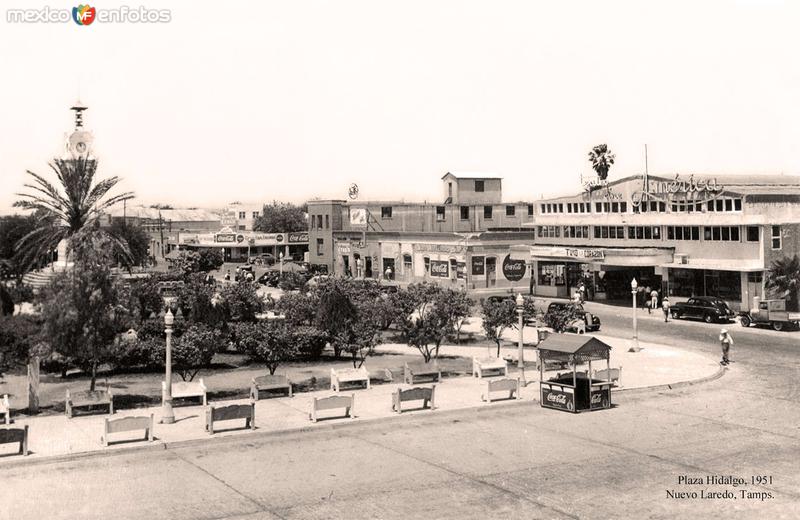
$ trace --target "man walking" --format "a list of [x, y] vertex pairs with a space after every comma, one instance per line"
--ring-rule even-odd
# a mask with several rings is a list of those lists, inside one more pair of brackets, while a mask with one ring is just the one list
[[719, 338], [722, 352], [722, 359], [720, 363], [724, 366], [727, 366], [730, 362], [729, 358], [729, 354], [730, 348], [734, 343], [732, 338], [726, 329], [721, 329]]
[[658, 297], [659, 299], [658, 291], [654, 288], [650, 294], [651, 301], [650, 304], [650, 308], [648, 309], [648, 313], [650, 313], [651, 309], [655, 311], [658, 307]]
[[666, 295], [662, 301], [662, 310], [664, 315], [664, 319], [665, 323], [669, 321], [668, 320], [670, 312], [670, 304], [669, 299]]

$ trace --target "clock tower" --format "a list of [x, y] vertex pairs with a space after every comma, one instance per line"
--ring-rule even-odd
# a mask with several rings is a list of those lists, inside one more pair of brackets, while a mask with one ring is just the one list
[[83, 129], [83, 122], [82, 113], [89, 108], [83, 105], [78, 101], [75, 105], [70, 108], [75, 114], [75, 130], [67, 137], [65, 159], [71, 159], [88, 158], [90, 154], [93, 141], [93, 134]]

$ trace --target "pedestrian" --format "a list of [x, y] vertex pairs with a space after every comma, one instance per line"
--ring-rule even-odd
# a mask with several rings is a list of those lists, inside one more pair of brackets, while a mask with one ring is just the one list
[[385, 271], [385, 276], [386, 280], [391, 280], [392, 278], [392, 270], [390, 266], [387, 266], [387, 267]]
[[585, 302], [586, 290], [586, 288], [583, 282], [581, 282], [578, 289], [580, 296], [580, 302], [581, 304]]
[[670, 311], [670, 304], [669, 299], [666, 295], [663, 299], [662, 304], [662, 309], [664, 316], [664, 321], [667, 322], [669, 317]]
[[721, 347], [722, 353], [722, 359], [720, 363], [724, 366], [726, 366], [730, 363], [729, 354], [730, 348], [734, 343], [732, 338], [726, 329], [721, 329], [719, 339]]
[[230, 269], [228, 269], [224, 277], [224, 278], [226, 281], [230, 281], [231, 277]]
[[651, 304], [649, 298], [651, 294], [651, 287], [647, 286], [644, 291], [643, 294], [643, 298], [642, 302], [643, 306], [647, 308], [649, 315], [651, 312]]
[[656, 310], [658, 307], [659, 294], [657, 290], [655, 289], [654, 288], [650, 294], [650, 307], [648, 310], [649, 314], [651, 310]]

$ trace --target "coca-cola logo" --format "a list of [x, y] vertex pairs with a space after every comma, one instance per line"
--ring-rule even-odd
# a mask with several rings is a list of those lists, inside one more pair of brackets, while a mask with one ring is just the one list
[[596, 393], [591, 396], [591, 403], [594, 404], [600, 404], [602, 400], [602, 396], [600, 393]]
[[510, 254], [505, 257], [502, 266], [503, 274], [508, 281], [519, 281], [524, 277], [526, 270], [526, 265], [525, 260], [519, 260], [511, 259]]
[[431, 276], [444, 277], [449, 277], [449, 266], [448, 262], [444, 261], [432, 261], [430, 269], [431, 271]]
[[567, 401], [567, 397], [566, 394], [561, 394], [549, 393], [547, 396], [547, 401], [557, 404], [565, 405]]

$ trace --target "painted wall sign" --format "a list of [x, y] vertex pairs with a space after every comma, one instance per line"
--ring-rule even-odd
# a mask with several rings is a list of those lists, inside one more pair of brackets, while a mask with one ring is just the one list
[[365, 226], [367, 223], [367, 212], [366, 208], [354, 208], [350, 208], [350, 224], [354, 226]]
[[339, 253], [345, 255], [349, 255], [351, 252], [351, 245], [348, 243], [338, 243], [337, 246]]
[[236, 235], [232, 233], [221, 233], [215, 235], [215, 242], [226, 243], [231, 242], [235, 242], [236, 238]]
[[485, 256], [473, 256], [471, 260], [471, 264], [472, 266], [471, 270], [473, 275], [484, 275], [485, 271]]
[[415, 250], [419, 252], [430, 252], [453, 253], [463, 253], [466, 248], [460, 245], [434, 244], [414, 244]]
[[464, 262], [457, 262], [456, 267], [457, 278], [460, 279], [466, 279], [466, 263]]
[[449, 278], [449, 261], [442, 261], [432, 260], [430, 263], [430, 272], [431, 276], [436, 277]]
[[288, 243], [303, 243], [308, 242], [308, 232], [296, 232], [294, 233], [288, 233]]
[[566, 256], [571, 257], [577, 258], [600, 259], [604, 259], [604, 251], [601, 249], [587, 249], [569, 248], [565, 248]]
[[675, 200], [699, 203], [706, 202], [720, 197], [725, 187], [718, 184], [716, 178], [695, 180], [693, 174], [687, 179], [681, 179], [677, 173], [674, 179], [669, 181], [658, 180], [650, 181], [646, 173], [642, 179], [642, 190], [631, 193], [631, 204], [635, 208], [639, 207], [642, 202], [650, 201], [671, 202]]
[[510, 281], [520, 281], [524, 276], [527, 268], [525, 260], [519, 260], [511, 259], [510, 254], [505, 256], [502, 266], [502, 272], [506, 279]]

